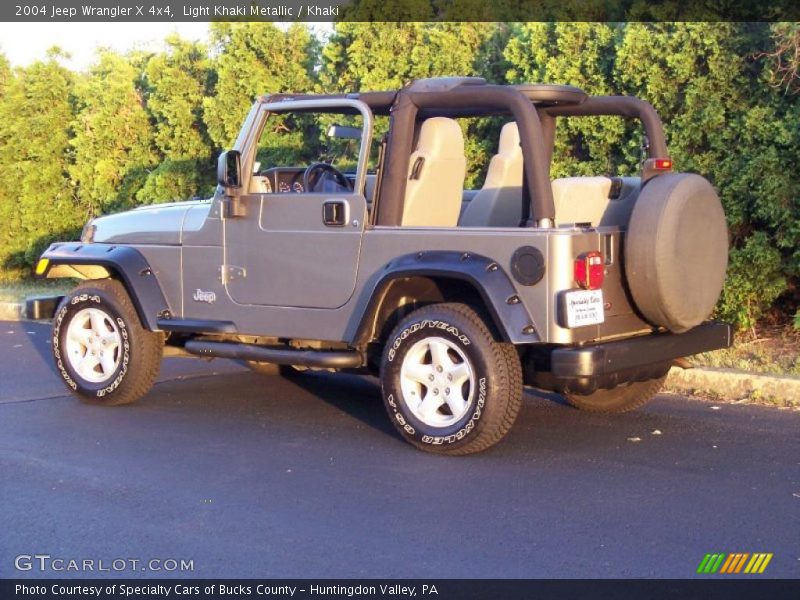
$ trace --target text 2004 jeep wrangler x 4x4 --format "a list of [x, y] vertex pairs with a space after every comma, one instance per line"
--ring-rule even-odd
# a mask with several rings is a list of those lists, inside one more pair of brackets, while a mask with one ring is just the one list
[[[36, 266], [39, 277], [76, 277], [86, 280], [63, 299], [30, 300], [29, 314], [54, 319], [52, 343], [56, 364], [67, 385], [80, 397], [101, 404], [128, 404], [149, 391], [164, 353], [240, 359], [259, 371], [282, 373], [300, 369], [352, 370], [380, 375], [386, 410], [402, 436], [421, 450], [466, 455], [498, 443], [516, 421], [525, 385], [562, 392], [573, 406], [591, 411], [620, 412], [639, 407], [658, 391], [673, 360], [731, 344], [730, 327], [707, 321], [722, 288], [727, 262], [727, 228], [720, 202], [712, 186], [697, 174], [673, 173], [660, 120], [650, 105], [633, 97], [589, 97], [576, 87], [551, 85], [498, 86], [473, 77], [419, 80], [398, 91], [311, 96], [278, 94], [259, 98], [249, 112], [234, 147], [219, 158], [217, 194], [212, 200], [152, 206], [96, 219], [86, 225], [80, 242], [52, 244]], [[590, 176], [549, 179], [556, 127], [561, 118], [602, 115], [631, 119], [643, 128], [646, 140], [640, 177]], [[505, 122], [482, 189], [465, 191], [465, 141], [457, 118], [496, 116]]]

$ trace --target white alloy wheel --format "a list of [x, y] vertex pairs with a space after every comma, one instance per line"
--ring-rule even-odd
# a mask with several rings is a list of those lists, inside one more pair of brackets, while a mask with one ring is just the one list
[[72, 369], [83, 379], [92, 383], [102, 383], [111, 379], [119, 366], [121, 358], [122, 340], [118, 326], [110, 315], [98, 308], [83, 308], [69, 322], [66, 337], [66, 356]]
[[415, 417], [425, 424], [432, 427], [446, 427], [456, 423], [465, 416], [470, 409], [475, 391], [473, 367], [464, 353], [452, 341], [439, 337], [428, 337], [416, 342], [405, 355], [401, 368], [400, 378], [402, 394], [406, 405]]

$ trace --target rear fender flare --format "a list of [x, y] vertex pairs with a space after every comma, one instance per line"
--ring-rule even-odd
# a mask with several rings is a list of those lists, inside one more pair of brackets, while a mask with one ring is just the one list
[[355, 344], [368, 342], [374, 326], [373, 320], [380, 310], [385, 290], [394, 281], [401, 278], [418, 277], [459, 280], [470, 284], [479, 295], [503, 341], [518, 344], [537, 342], [540, 338], [530, 315], [505, 270], [491, 258], [467, 252], [441, 251], [430, 251], [404, 255], [387, 264], [365, 294], [368, 299], [361, 304], [365, 308], [350, 341]]

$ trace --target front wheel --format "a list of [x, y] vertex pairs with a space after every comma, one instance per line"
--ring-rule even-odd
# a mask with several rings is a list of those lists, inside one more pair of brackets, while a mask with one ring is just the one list
[[442, 454], [461, 455], [482, 451], [499, 442], [511, 428], [518, 414], [522, 399], [522, 372], [519, 358], [514, 345], [496, 342], [485, 323], [472, 308], [462, 304], [448, 303], [426, 306], [410, 314], [399, 323], [387, 340], [382, 359], [381, 376], [384, 403], [392, 421], [404, 438], [419, 449]]
[[130, 404], [149, 391], [158, 375], [163, 351], [163, 340], [161, 336], [142, 327], [135, 309], [123, 285], [118, 281], [111, 279], [85, 281], [67, 295], [55, 315], [52, 337], [52, 349], [57, 369], [69, 388], [84, 401], [106, 405]]

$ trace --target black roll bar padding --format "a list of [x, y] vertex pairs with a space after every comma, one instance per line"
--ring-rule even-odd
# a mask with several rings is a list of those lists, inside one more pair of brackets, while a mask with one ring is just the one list
[[669, 158], [662, 122], [652, 105], [636, 97], [616, 96], [594, 96], [577, 105], [569, 105], [546, 107], [539, 109], [545, 114], [553, 117], [562, 116], [618, 116], [638, 119], [642, 123], [649, 142], [648, 157], [653, 158]]
[[443, 92], [416, 92], [404, 89], [399, 92], [391, 112], [391, 123], [385, 175], [382, 185], [382, 201], [377, 225], [400, 226], [410, 157], [412, 152], [414, 126], [418, 112], [427, 109], [463, 109], [468, 112], [475, 107], [493, 109], [499, 112], [509, 112], [518, 125], [524, 159], [523, 168], [529, 184], [529, 199], [533, 221], [555, 218], [553, 195], [549, 177], [549, 165], [539, 116], [532, 103], [519, 91], [507, 86], [484, 85], [480, 86], [466, 86]]
[[413, 148], [414, 126], [416, 115], [416, 109], [408, 95], [401, 91], [397, 96], [390, 113], [390, 124], [384, 161], [384, 170], [380, 188], [377, 192], [380, 199], [374, 224], [381, 226], [395, 226], [401, 223], [408, 165]]
[[552, 157], [554, 152], [556, 128], [556, 118], [543, 111], [537, 111], [541, 122], [543, 134], [543, 141], [546, 154], [546, 160], [548, 167], [548, 176], [552, 163]]

